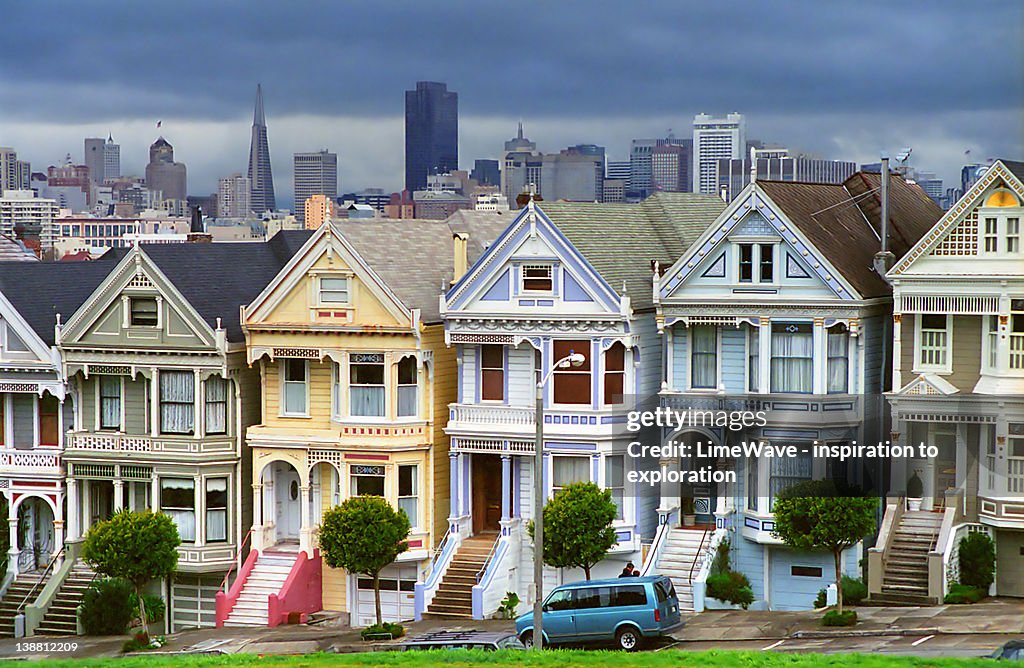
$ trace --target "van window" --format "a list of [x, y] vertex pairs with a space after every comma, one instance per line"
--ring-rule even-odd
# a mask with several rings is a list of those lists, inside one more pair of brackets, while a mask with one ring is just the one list
[[631, 586], [624, 586], [614, 587], [611, 604], [613, 607], [632, 606], [641, 606], [647, 604], [647, 595], [644, 585], [635, 585]]
[[565, 610], [573, 608], [572, 597], [572, 590], [561, 590], [552, 593], [545, 604], [545, 609], [554, 611], [561, 610]]
[[576, 594], [577, 600], [575, 609], [601, 608], [610, 606], [612, 596], [610, 587], [591, 587], [576, 590]]

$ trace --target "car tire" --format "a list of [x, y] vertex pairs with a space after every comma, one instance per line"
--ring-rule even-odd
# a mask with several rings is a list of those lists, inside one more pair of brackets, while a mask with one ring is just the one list
[[642, 636], [639, 630], [632, 626], [625, 626], [617, 631], [616, 636], [616, 644], [621, 650], [629, 652], [636, 651], [640, 647], [642, 640]]
[[522, 643], [528, 650], [533, 648], [534, 645], [533, 632], [532, 630], [528, 630], [520, 636], [520, 640]]

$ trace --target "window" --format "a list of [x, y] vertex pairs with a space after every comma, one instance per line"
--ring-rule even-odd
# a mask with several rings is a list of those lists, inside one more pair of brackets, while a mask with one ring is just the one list
[[625, 378], [625, 346], [620, 342], [616, 342], [605, 352], [604, 401], [606, 405], [622, 404], [624, 398]]
[[121, 406], [122, 380], [120, 376], [99, 376], [100, 407], [100, 429], [110, 429], [119, 430], [121, 426]]
[[759, 244], [760, 254], [760, 273], [759, 275], [761, 283], [771, 283], [774, 279], [774, 267], [773, 256], [774, 246], [771, 244]]
[[718, 387], [717, 376], [717, 358], [718, 334], [717, 327], [712, 325], [700, 325], [692, 327], [691, 378], [691, 387], [696, 388], [707, 388], [714, 389]]
[[406, 511], [411, 527], [416, 527], [418, 523], [418, 465], [399, 465], [398, 470], [398, 509]]
[[999, 339], [998, 326], [998, 315], [984, 316], [986, 329], [986, 338], [985, 343], [987, 346], [987, 363], [989, 368], [996, 368], [998, 365], [998, 343]]
[[738, 253], [738, 280], [742, 283], [763, 283], [768, 284], [774, 282], [774, 260], [775, 244], [767, 243], [758, 244], [750, 243], [737, 243]]
[[993, 217], [988, 217], [984, 219], [983, 244], [985, 253], [998, 253], [998, 219]]
[[549, 293], [553, 291], [553, 266], [549, 264], [541, 265], [524, 265], [522, 268], [522, 287], [524, 292], [545, 292]]
[[783, 323], [772, 325], [770, 372], [770, 391], [782, 393], [811, 393], [813, 389], [813, 336], [810, 324]]
[[803, 566], [793, 565], [791, 568], [791, 575], [797, 577], [804, 577], [821, 578], [824, 570], [820, 567]]
[[553, 474], [552, 481], [552, 495], [556, 494], [564, 487], [576, 482], [590, 482], [589, 457], [573, 456], [554, 456], [552, 460], [552, 470]]
[[928, 368], [933, 369], [943, 369], [947, 366], [948, 356], [949, 334], [948, 327], [950, 318], [946, 315], [925, 314], [920, 316], [920, 324], [918, 352], [918, 367], [922, 369]]
[[160, 501], [160, 510], [170, 516], [177, 526], [182, 542], [194, 542], [196, 537], [195, 494], [195, 480], [190, 478], [160, 478], [160, 485], [161, 492]]
[[644, 606], [647, 604], [647, 596], [645, 587], [642, 585], [631, 585], [627, 586], [618, 586], [612, 587], [611, 603], [611, 607]]
[[1020, 370], [1024, 369], [1024, 299], [1011, 299], [1010, 327], [1009, 344], [1009, 368], [1013, 370]]
[[757, 458], [749, 457], [746, 462], [747, 476], [747, 499], [746, 506], [747, 510], [754, 512], [758, 512], [759, 484], [759, 467]]
[[284, 380], [283, 385], [283, 415], [307, 415], [308, 365], [308, 361], [300, 359], [285, 359], [283, 363]]
[[748, 392], [754, 393], [759, 391], [759, 368], [760, 328], [751, 326], [748, 330]]
[[39, 400], [39, 439], [40, 445], [47, 446], [58, 446], [60, 442], [59, 413], [60, 407], [60, 403], [56, 397], [46, 392]]
[[624, 519], [624, 496], [625, 488], [624, 459], [624, 455], [611, 455], [605, 457], [605, 487], [611, 491], [612, 500], [615, 504], [617, 509], [616, 518], [618, 521]]
[[383, 497], [385, 484], [385, 467], [378, 465], [353, 465], [351, 468], [351, 494], [354, 496], [366, 495]]
[[552, 593], [545, 602], [544, 606], [544, 610], [549, 611], [556, 611], [572, 609], [574, 605], [573, 602], [572, 590], [560, 590]]
[[612, 587], [589, 587], [576, 590], [576, 600], [575, 609], [586, 609], [605, 608], [610, 607], [612, 598]]
[[206, 381], [205, 412], [205, 434], [226, 434], [227, 430], [228, 380], [218, 377], [212, 377]]
[[827, 337], [827, 393], [848, 393], [849, 377], [849, 336], [847, 328], [842, 325], [836, 325], [828, 330]]
[[380, 353], [353, 353], [350, 358], [349, 377], [350, 391], [350, 412], [351, 416], [372, 417], [385, 417], [385, 372], [384, 355]]
[[1006, 219], [1006, 240], [1005, 247], [1007, 253], [1020, 253], [1021, 245], [1021, 238], [1020, 219], [1016, 217]]
[[562, 340], [553, 342], [553, 361], [558, 361], [575, 352], [585, 355], [584, 362], [578, 367], [568, 366], [554, 369], [553, 376], [553, 387], [554, 403], [559, 404], [591, 404], [591, 364], [589, 352], [590, 341], [568, 341]]
[[418, 415], [417, 361], [415, 357], [409, 356], [400, 360], [398, 366], [398, 391], [397, 398], [398, 402], [397, 413], [398, 417], [414, 417]]
[[798, 446], [798, 453], [796, 457], [790, 458], [773, 458], [769, 459], [770, 468], [769, 491], [771, 498], [772, 508], [774, 508], [774, 502], [781, 491], [795, 484], [812, 479], [812, 454], [810, 449], [800, 452], [803, 448]]
[[504, 346], [492, 344], [481, 345], [480, 351], [481, 369], [481, 399], [485, 401], [504, 401]]
[[194, 373], [190, 371], [159, 371], [160, 395], [160, 432], [166, 434], [194, 434]]
[[228, 505], [227, 478], [207, 478], [205, 484], [206, 542], [223, 542], [227, 540], [227, 511]]
[[753, 244], [739, 244], [739, 282], [753, 282]]
[[322, 277], [319, 281], [319, 302], [322, 304], [345, 304], [349, 303], [349, 284], [347, 278], [331, 277]]
[[156, 298], [146, 297], [130, 297], [130, 324], [133, 326], [156, 326], [158, 323], [158, 307]]

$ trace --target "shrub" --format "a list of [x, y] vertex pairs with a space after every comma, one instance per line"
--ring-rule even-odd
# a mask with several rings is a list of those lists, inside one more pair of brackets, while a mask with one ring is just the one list
[[752, 603], [754, 599], [749, 580], [744, 574], [733, 571], [728, 571], [711, 575], [707, 579], [707, 595], [713, 598], [739, 605], [745, 610]]
[[501, 619], [512, 619], [515, 617], [516, 611], [521, 601], [517, 593], [509, 591], [499, 605], [498, 612]]
[[87, 635], [118, 635], [124, 633], [137, 614], [137, 606], [133, 606], [131, 601], [132, 587], [126, 580], [110, 578], [96, 581], [86, 590], [78, 610], [79, 618]]
[[852, 626], [857, 623], [857, 611], [849, 610], [840, 613], [838, 610], [830, 610], [822, 617], [822, 626], [837, 627]]
[[[842, 579], [845, 602], [851, 605], [859, 605], [867, 598], [868, 594], [867, 587], [862, 580], [843, 575]], [[814, 608], [824, 608], [827, 604], [827, 589], [820, 589], [814, 603]]]
[[992, 539], [985, 533], [975, 532], [969, 534], [960, 541], [959, 548], [959, 578], [960, 584], [979, 588], [987, 592], [994, 579], [995, 561], [994, 545]]
[[386, 622], [370, 626], [362, 630], [360, 635], [363, 640], [377, 640], [388, 633], [392, 639], [398, 638], [404, 635], [404, 629], [401, 624]]
[[[162, 597], [148, 594], [144, 594], [143, 599], [146, 615], [147, 624], [151, 624], [160, 621], [164, 618], [166, 607], [165, 603]], [[135, 612], [136, 617], [141, 618], [140, 613], [137, 594], [133, 591], [130, 600], [132, 607]]]
[[730, 544], [728, 540], [722, 540], [719, 544], [711, 568], [711, 573], [725, 573], [731, 571], [730, 556]]
[[950, 584], [949, 591], [944, 598], [944, 603], [949, 604], [972, 604], [978, 602], [987, 596], [987, 589], [983, 589], [967, 585], [959, 584]]
[[134, 634], [132, 638], [124, 642], [122, 646], [122, 653], [134, 652], [143, 650], [158, 649], [162, 647], [167, 643], [163, 636], [150, 637], [145, 631], [140, 631]]

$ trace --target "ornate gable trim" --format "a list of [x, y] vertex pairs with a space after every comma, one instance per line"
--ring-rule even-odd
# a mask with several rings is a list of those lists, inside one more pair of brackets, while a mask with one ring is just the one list
[[947, 396], [958, 393], [958, 389], [948, 381], [941, 377], [933, 373], [929, 373], [920, 375], [905, 385], [897, 394], [903, 396]]

